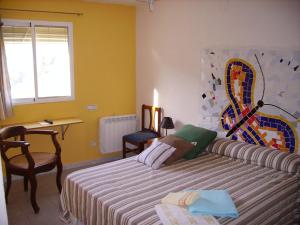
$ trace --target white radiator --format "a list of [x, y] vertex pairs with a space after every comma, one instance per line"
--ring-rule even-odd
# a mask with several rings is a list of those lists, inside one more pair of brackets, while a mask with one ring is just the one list
[[133, 133], [137, 131], [137, 124], [136, 119], [137, 121], [136, 115], [132, 114], [130, 115], [125, 115], [106, 117], [100, 118], [99, 122], [99, 126], [100, 152], [103, 153], [110, 153], [120, 151], [122, 150], [122, 137], [127, 134]]

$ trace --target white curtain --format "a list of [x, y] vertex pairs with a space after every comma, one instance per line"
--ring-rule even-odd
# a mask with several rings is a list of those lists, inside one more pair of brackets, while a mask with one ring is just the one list
[[5, 51], [3, 38], [2, 27], [2, 23], [0, 20], [0, 120], [4, 120], [9, 117], [13, 115], [13, 110], [11, 94], [9, 77], [8, 74]]

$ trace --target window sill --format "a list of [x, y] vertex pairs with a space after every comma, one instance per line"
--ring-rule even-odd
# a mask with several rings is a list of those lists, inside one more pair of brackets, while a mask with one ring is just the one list
[[20, 99], [13, 101], [13, 105], [21, 105], [38, 104], [52, 103], [61, 102], [65, 102], [74, 101], [75, 99], [75, 97], [58, 97], [56, 98], [42, 98], [34, 101], [33, 99]]

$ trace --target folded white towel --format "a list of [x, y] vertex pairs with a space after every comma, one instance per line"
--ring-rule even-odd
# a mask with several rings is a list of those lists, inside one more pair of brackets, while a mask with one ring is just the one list
[[220, 225], [218, 221], [212, 216], [194, 216], [189, 213], [186, 208], [170, 204], [159, 204], [155, 206], [156, 213], [157, 213], [163, 225], [175, 225], [173, 224], [180, 225]]

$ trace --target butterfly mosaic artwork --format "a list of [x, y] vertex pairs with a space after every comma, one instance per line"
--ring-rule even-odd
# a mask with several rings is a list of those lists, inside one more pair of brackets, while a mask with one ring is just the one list
[[300, 115], [300, 95], [299, 97], [300, 77], [299, 65], [300, 61], [300, 51], [284, 52], [277, 51], [247, 50], [249, 51], [241, 50], [236, 51], [230, 50], [205, 50], [202, 54], [201, 63], [202, 69], [201, 76], [203, 92], [201, 94], [201, 120], [200, 124], [206, 124], [208, 128], [215, 129], [234, 140], [241, 140], [250, 143], [275, 148], [287, 152], [295, 152], [299, 153]]

